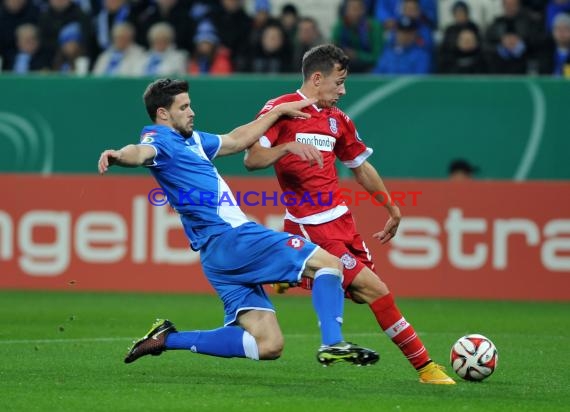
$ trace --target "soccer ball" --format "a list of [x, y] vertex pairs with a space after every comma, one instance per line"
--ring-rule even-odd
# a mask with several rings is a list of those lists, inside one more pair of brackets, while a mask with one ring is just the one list
[[498, 353], [496, 348], [492, 341], [483, 335], [477, 334], [471, 334], [462, 337], [456, 341], [451, 350], [450, 357], [451, 366], [458, 376], [469, 381], [481, 381], [491, 375], [497, 367], [498, 361]]

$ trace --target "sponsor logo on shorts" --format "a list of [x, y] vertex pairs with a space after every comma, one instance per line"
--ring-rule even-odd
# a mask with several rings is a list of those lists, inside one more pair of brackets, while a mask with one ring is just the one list
[[357, 262], [355, 258], [351, 255], [349, 253], [345, 253], [340, 259], [346, 269], [350, 270], [356, 267]]
[[289, 246], [295, 249], [302, 249], [305, 243], [301, 238], [296, 237], [292, 237], [288, 239], [287, 244]]
[[329, 117], [329, 125], [330, 129], [333, 134], [337, 134], [338, 130], [337, 126], [337, 122], [335, 118]]

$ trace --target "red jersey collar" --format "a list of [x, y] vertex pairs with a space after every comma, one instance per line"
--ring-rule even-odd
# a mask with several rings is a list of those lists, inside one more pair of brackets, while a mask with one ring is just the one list
[[[307, 99], [308, 98], [299, 91], [301, 90], [297, 90], [296, 93], [302, 97], [303, 99]], [[318, 112], [320, 112], [322, 109], [317, 106], [315, 105], [317, 104], [313, 104], [312, 107]]]

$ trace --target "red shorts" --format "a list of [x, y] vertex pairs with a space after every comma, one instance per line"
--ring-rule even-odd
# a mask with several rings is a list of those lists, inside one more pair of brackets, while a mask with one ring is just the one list
[[284, 223], [284, 231], [294, 234], [302, 236], [321, 247], [330, 253], [340, 258], [344, 266], [343, 276], [344, 274], [343, 286], [345, 289], [351, 284], [358, 273], [366, 266], [374, 272], [374, 266], [370, 252], [361, 237], [356, 231], [355, 223], [352, 215], [350, 211], [336, 219], [326, 223], [315, 225], [302, 225], [286, 219]]

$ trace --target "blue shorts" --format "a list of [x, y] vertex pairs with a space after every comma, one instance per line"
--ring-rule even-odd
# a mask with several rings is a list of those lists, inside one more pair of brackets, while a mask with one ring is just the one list
[[318, 246], [299, 236], [273, 231], [255, 223], [249, 222], [226, 232], [210, 240], [201, 250], [200, 256], [203, 269], [209, 281], [223, 302], [225, 314], [224, 325], [234, 324], [239, 312], [250, 309], [273, 311], [275, 310], [262, 285], [283, 282], [291, 283], [299, 282], [307, 261], [316, 251]]

